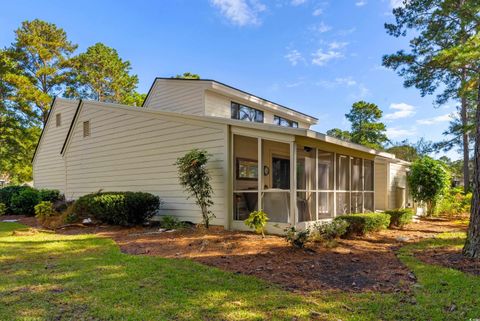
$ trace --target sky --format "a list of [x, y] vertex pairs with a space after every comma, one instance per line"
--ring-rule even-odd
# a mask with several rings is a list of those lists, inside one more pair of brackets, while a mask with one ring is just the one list
[[[387, 135], [394, 141], [408, 140], [414, 142], [421, 138], [436, 141], [441, 140], [456, 107], [455, 101], [439, 107], [434, 105], [432, 96], [422, 97], [416, 88], [403, 88], [403, 79], [393, 71], [381, 66], [382, 56], [408, 47], [408, 38], [394, 38], [385, 32], [384, 23], [393, 21], [392, 8], [401, 5], [401, 0], [220, 0], [135, 1], [117, 0], [48, 1], [0, 0], [0, 47], [8, 46], [14, 39], [14, 31], [23, 21], [37, 18], [54, 23], [65, 30], [70, 40], [79, 45], [78, 53], [99, 41], [118, 50], [121, 57], [131, 62], [133, 73], [139, 76], [139, 92], [147, 92], [155, 77], [168, 77], [188, 71], [199, 74], [203, 78], [214, 79], [316, 117], [320, 122], [312, 129], [323, 132], [335, 127], [349, 129], [349, 124], [344, 115], [355, 101], [363, 100], [377, 104], [383, 111], [383, 120], [387, 126]], [[446, 154], [453, 159], [461, 158], [455, 150]]]

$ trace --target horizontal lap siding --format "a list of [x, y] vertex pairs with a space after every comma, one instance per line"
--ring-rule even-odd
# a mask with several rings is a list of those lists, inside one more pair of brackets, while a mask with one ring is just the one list
[[[187, 200], [186, 195], [178, 182], [177, 170], [174, 164], [177, 158], [194, 148], [206, 149], [212, 156], [209, 166], [214, 190], [214, 205], [212, 209], [216, 216], [215, 224], [224, 224], [226, 200], [225, 182], [226, 176], [225, 160], [226, 126], [222, 125], [207, 127], [198, 123], [184, 122], [180, 120], [170, 121], [140, 113], [134, 114], [112, 109], [99, 108], [84, 104], [66, 152], [67, 168], [67, 197], [74, 198], [100, 190], [109, 191], [143, 191], [158, 195], [164, 203], [160, 214], [174, 215], [186, 220], [200, 223], [201, 213], [193, 199]], [[91, 136], [83, 138], [83, 122], [89, 120]]]
[[[43, 136], [37, 149], [37, 153], [33, 165], [34, 186], [37, 188], [42, 188], [57, 189], [65, 193], [65, 163], [60, 153], [76, 110], [78, 103], [77, 101], [69, 101], [61, 99], [57, 99], [43, 133]], [[61, 126], [56, 128], [56, 115], [61, 113]]]
[[397, 187], [401, 187], [406, 188], [407, 184], [406, 179], [406, 167], [398, 164], [390, 163], [390, 180], [388, 188], [389, 188], [389, 208], [397, 208], [397, 201], [396, 197]]
[[153, 109], [176, 112], [197, 115], [203, 115], [204, 113], [203, 94], [205, 85], [199, 82], [175, 81], [169, 81], [160, 79], [156, 81], [148, 99], [144, 107], [151, 109]]

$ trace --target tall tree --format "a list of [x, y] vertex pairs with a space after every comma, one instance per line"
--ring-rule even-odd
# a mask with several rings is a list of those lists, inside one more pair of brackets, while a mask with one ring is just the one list
[[8, 98], [16, 102], [19, 112], [39, 123], [45, 124], [50, 107], [52, 97], [61, 93], [66, 82], [66, 62], [77, 47], [76, 45], [69, 41], [64, 30], [51, 23], [36, 19], [23, 22], [20, 28], [15, 31], [15, 40], [7, 51], [9, 57], [15, 65], [14, 69], [4, 76], [4, 80], [10, 84], [14, 89]]
[[138, 82], [138, 76], [130, 74], [131, 68], [130, 62], [122, 60], [116, 50], [101, 43], [98, 43], [86, 49], [86, 52], [80, 54], [69, 61], [72, 68], [70, 75], [70, 84], [67, 89], [66, 94], [67, 97], [91, 99], [106, 102], [126, 103], [132, 101]]
[[200, 79], [200, 75], [188, 72], [184, 72], [182, 75], [178, 74], [174, 77], [171, 78], [184, 79]]
[[377, 149], [382, 149], [383, 144], [388, 141], [386, 134], [386, 126], [380, 120], [383, 114], [377, 105], [363, 101], [360, 101], [353, 104], [349, 113], [344, 116], [351, 122], [351, 130], [350, 134], [352, 142], [364, 145], [365, 146]]
[[334, 128], [329, 130], [325, 133], [329, 136], [337, 138], [342, 140], [349, 141], [351, 140], [351, 135], [349, 131], [340, 129], [338, 128]]
[[[458, 99], [461, 103], [460, 117], [463, 129], [468, 123], [468, 102], [465, 92], [461, 90], [468, 79], [468, 74], [466, 66], [459, 66], [455, 69], [451, 69], [435, 60], [436, 55], [443, 50], [465, 43], [469, 37], [475, 33], [478, 22], [478, 1], [470, 0], [417, 0], [413, 1], [404, 1], [403, 5], [393, 10], [395, 18], [395, 23], [385, 25], [388, 33], [394, 37], [406, 36], [409, 30], [415, 31], [415, 35], [410, 41], [410, 52], [402, 50], [394, 54], [385, 56], [383, 60], [384, 65], [398, 71], [405, 79], [404, 86], [409, 87], [414, 86], [419, 89], [422, 95], [432, 94], [442, 87], [442, 92], [437, 95], [437, 103], [441, 104], [451, 99]], [[469, 147], [469, 134], [463, 131], [461, 141], [465, 163], [464, 174], [467, 189], [469, 173], [468, 169]]]

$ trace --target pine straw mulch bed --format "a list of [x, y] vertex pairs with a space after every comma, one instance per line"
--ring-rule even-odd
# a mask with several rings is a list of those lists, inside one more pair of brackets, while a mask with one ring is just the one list
[[437, 265], [462, 271], [463, 272], [475, 275], [480, 276], [480, 259], [475, 259], [467, 258], [462, 255], [462, 249], [457, 247], [442, 247], [416, 252], [415, 255], [417, 258], [428, 264]]
[[[158, 228], [147, 228], [143, 227], [127, 228], [105, 226], [79, 227], [57, 230], [58, 234], [77, 234], [92, 233], [115, 240], [123, 252], [135, 255], [150, 255], [171, 258], [185, 258], [236, 273], [252, 275], [277, 284], [288, 290], [299, 292], [305, 292], [329, 289], [357, 292], [366, 291], [380, 291], [384, 292], [407, 291], [411, 284], [415, 282], [415, 278], [396, 256], [395, 251], [404, 244], [432, 237], [441, 232], [465, 230], [464, 226], [441, 220], [424, 220], [409, 225], [403, 230], [387, 230], [364, 237], [346, 240], [339, 240], [336, 247], [329, 248], [317, 243], [310, 244], [307, 249], [295, 249], [288, 245], [282, 237], [269, 235], [264, 239], [253, 233], [229, 231], [216, 227], [206, 230], [202, 228], [192, 228], [169, 232], [158, 233]], [[35, 219], [16, 217], [22, 223], [32, 226], [37, 226]]]

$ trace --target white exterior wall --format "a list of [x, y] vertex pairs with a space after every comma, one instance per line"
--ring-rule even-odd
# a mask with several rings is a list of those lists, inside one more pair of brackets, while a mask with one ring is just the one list
[[196, 115], [204, 115], [204, 92], [206, 84], [199, 82], [179, 81], [175, 81], [164, 79], [157, 79], [144, 106], [145, 108]]
[[386, 210], [388, 205], [388, 191], [387, 187], [388, 175], [388, 163], [375, 161], [374, 167], [375, 175], [374, 173], [375, 180], [374, 185], [375, 195], [374, 200], [375, 198], [375, 210]]
[[400, 199], [397, 199], [397, 187], [404, 188], [406, 193], [407, 187], [407, 183], [406, 178], [407, 168], [401, 164], [390, 163], [389, 170], [389, 179], [388, 190], [389, 196], [388, 201], [388, 205], [390, 209], [398, 208], [399, 206]]
[[[65, 176], [65, 163], [60, 153], [76, 110], [79, 101], [71, 100], [66, 100], [57, 98], [53, 106], [38, 146], [33, 164], [33, 171], [34, 187], [39, 188], [57, 189], [64, 193], [66, 185]], [[61, 114], [61, 126], [56, 128], [56, 115]]]
[[[205, 93], [205, 115], [212, 116], [227, 118], [231, 118], [231, 101], [243, 104], [247, 106], [261, 110], [264, 112], [264, 123], [269, 124], [274, 124], [274, 118], [275, 114], [272, 112], [261, 107], [261, 105], [255, 104], [238, 99], [232, 98], [207, 90]], [[283, 117], [287, 119], [291, 119], [298, 122], [299, 128], [309, 128], [310, 125], [293, 118], [280, 112], [279, 111], [276, 115]]]
[[[213, 155], [209, 165], [214, 191], [214, 205], [212, 210], [216, 216], [212, 224], [227, 225], [227, 159], [227, 125], [181, 119], [177, 117], [165, 117], [152, 113], [140, 111], [129, 111], [124, 108], [106, 107], [93, 103], [85, 103], [82, 107], [65, 152], [67, 175], [67, 198], [74, 198], [100, 190], [109, 191], [140, 191], [152, 193], [159, 196], [164, 203], [160, 214], [176, 216], [180, 219], [197, 223], [201, 221], [201, 212], [193, 199], [187, 200], [184, 192], [178, 181], [177, 169], [173, 162], [192, 148], [204, 148]], [[90, 121], [90, 136], [83, 138], [83, 121]]]

